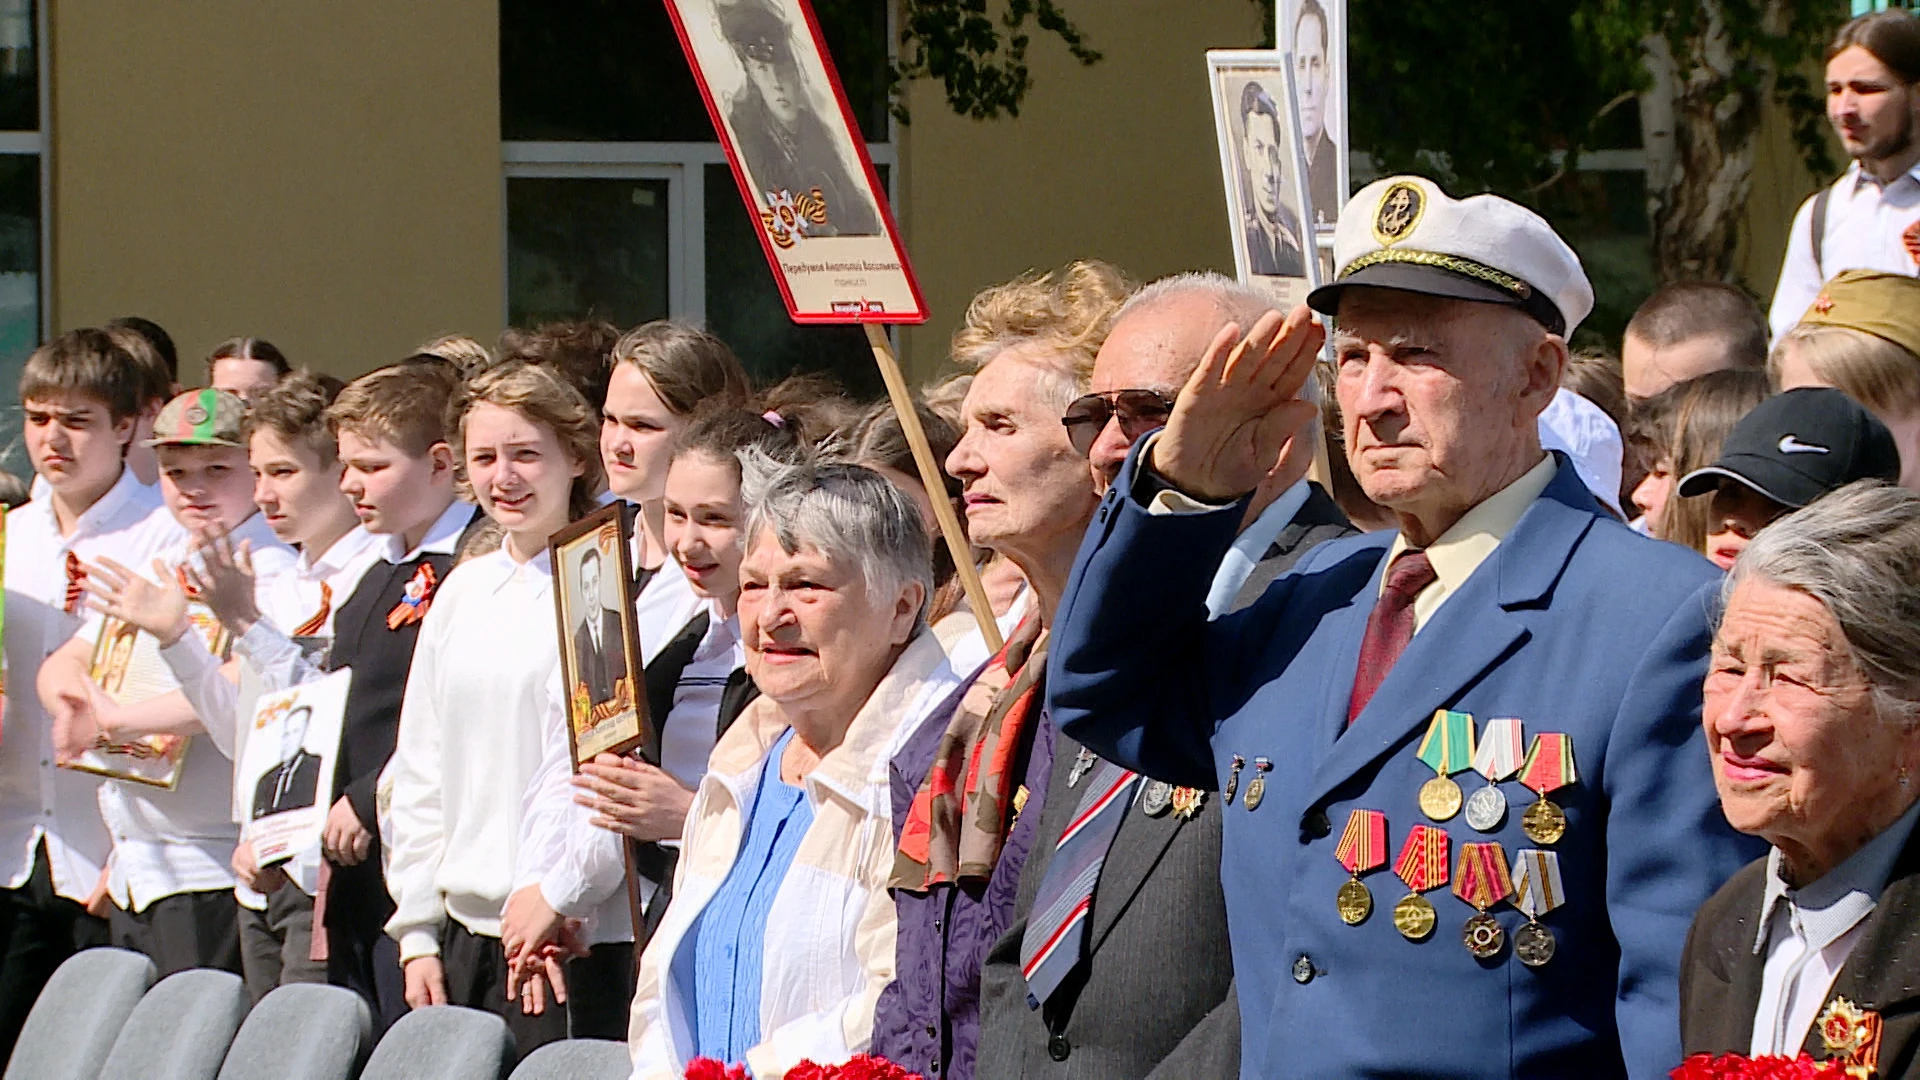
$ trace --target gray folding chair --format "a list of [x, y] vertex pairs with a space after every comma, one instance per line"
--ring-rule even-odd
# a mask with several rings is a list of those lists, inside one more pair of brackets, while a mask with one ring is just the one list
[[490, 1013], [454, 1006], [436, 1006], [410, 1011], [388, 1029], [369, 1059], [359, 1080], [503, 1080], [515, 1059], [515, 1040], [503, 1020]]
[[318, 984], [294, 984], [275, 988], [253, 1007], [235, 1036], [217, 1080], [352, 1080], [367, 1056], [371, 1043], [372, 1023], [368, 1006], [358, 994], [343, 988]]
[[100, 1080], [214, 1080], [248, 1008], [249, 1000], [240, 976], [213, 969], [191, 969], [169, 976], [152, 987], [132, 1011], [100, 1073]]
[[521, 1062], [511, 1075], [510, 1080], [625, 1080], [633, 1070], [626, 1043], [606, 1040], [571, 1039], [542, 1046]]
[[58, 968], [36, 999], [14, 1048], [4, 1074], [4, 1080], [96, 1080], [122, 1028], [158, 974], [154, 965], [144, 954], [116, 948], [96, 948], [76, 953]]

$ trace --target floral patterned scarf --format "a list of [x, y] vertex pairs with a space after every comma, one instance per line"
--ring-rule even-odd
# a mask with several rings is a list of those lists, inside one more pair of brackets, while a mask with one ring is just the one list
[[937, 748], [933, 764], [914, 799], [902, 828], [891, 885], [895, 888], [921, 893], [938, 884], [990, 877], [1019, 806], [1014, 805], [1021, 778], [1014, 774], [1023, 741], [1038, 717], [1044, 694], [1046, 635], [1037, 616], [1030, 614], [964, 693]]

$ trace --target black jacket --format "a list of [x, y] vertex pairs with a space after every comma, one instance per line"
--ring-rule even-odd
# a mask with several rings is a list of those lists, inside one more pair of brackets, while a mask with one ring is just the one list
[[[1685, 1053], [1746, 1054], [1750, 1049], [1753, 1023], [1760, 996], [1765, 954], [1753, 952], [1765, 883], [1765, 858], [1746, 866], [1704, 904], [1696, 914], [1682, 958], [1680, 974], [1681, 1036]], [[1880, 1014], [1882, 1025], [1878, 1080], [1920, 1079], [1916, 1050], [1920, 1045], [1920, 830], [1916, 830], [1903, 850], [1876, 907], [1865, 922], [1820, 1011], [1838, 997]], [[1816, 1058], [1826, 1058], [1817, 1022], [1802, 1047]]]

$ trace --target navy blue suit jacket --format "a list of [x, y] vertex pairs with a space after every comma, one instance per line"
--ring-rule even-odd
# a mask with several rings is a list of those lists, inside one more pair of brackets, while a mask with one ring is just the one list
[[[1137, 463], [1131, 461], [1101, 506], [1081, 551], [1052, 632], [1048, 693], [1053, 717], [1069, 735], [1112, 759], [1173, 783], [1221, 789], [1234, 754], [1245, 757], [1236, 803], [1223, 809], [1222, 877], [1243, 1018], [1243, 1077], [1664, 1077], [1680, 1060], [1676, 974], [1691, 917], [1704, 900], [1764, 847], [1731, 831], [1719, 809], [1699, 717], [1717, 573], [1694, 552], [1643, 538], [1603, 516], [1563, 456], [1556, 477], [1496, 550], [1422, 628], [1350, 729], [1345, 720], [1361, 639], [1376, 598], [1391, 533], [1324, 543], [1250, 607], [1209, 624], [1204, 604], [1213, 570], [1234, 538], [1241, 507], [1197, 515], [1153, 516], [1130, 495]], [[1415, 756], [1432, 714], [1441, 707], [1525, 721], [1525, 738], [1547, 730], [1570, 734], [1579, 782], [1554, 794], [1570, 821], [1557, 850], [1568, 902], [1541, 920], [1557, 936], [1558, 954], [1541, 969], [1525, 967], [1508, 947], [1484, 962], [1463, 947], [1460, 929], [1474, 910], [1443, 887], [1425, 894], [1439, 912], [1436, 932], [1414, 944], [1395, 931], [1390, 908], [1409, 891], [1392, 873], [1393, 858], [1420, 814], [1416, 793], [1435, 773]], [[1376, 910], [1357, 928], [1339, 920], [1334, 897], [1348, 876], [1333, 854], [1350, 810], [1383, 810], [1388, 820], [1387, 865], [1366, 875]], [[1519, 818], [1534, 794], [1511, 780], [1501, 785], [1513, 809], [1494, 833], [1475, 833], [1459, 815], [1445, 823], [1455, 873], [1462, 843], [1498, 839], [1509, 855], [1529, 846]], [[1256, 756], [1274, 763], [1257, 811], [1244, 803]], [[1525, 920], [1509, 903], [1492, 911], [1510, 937]], [[1456, 778], [1468, 793], [1485, 782], [1469, 771]]]

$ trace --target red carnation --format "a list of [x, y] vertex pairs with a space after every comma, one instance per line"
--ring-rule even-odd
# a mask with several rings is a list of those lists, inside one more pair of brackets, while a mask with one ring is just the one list
[[751, 1080], [744, 1065], [727, 1065], [715, 1059], [703, 1057], [698, 1057], [689, 1062], [685, 1074], [685, 1080]]
[[1702, 1053], [1690, 1056], [1677, 1068], [1670, 1072], [1671, 1080], [1821, 1080], [1825, 1078], [1839, 1078], [1845, 1076], [1842, 1062], [1818, 1061], [1803, 1052], [1796, 1057], [1772, 1056], [1749, 1057], [1736, 1054], [1716, 1056]]

